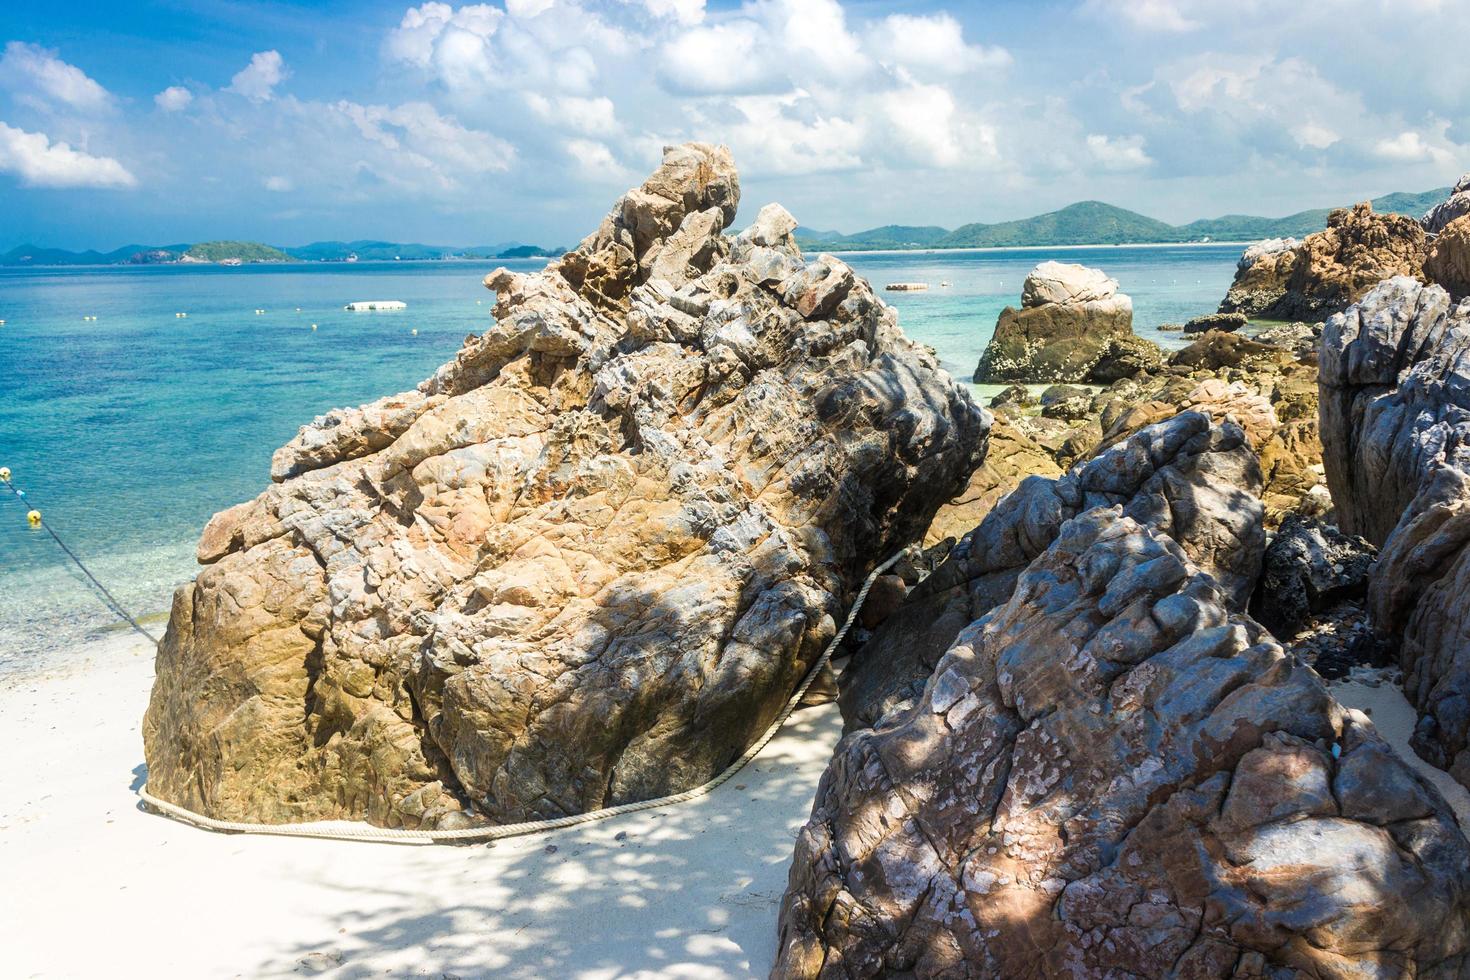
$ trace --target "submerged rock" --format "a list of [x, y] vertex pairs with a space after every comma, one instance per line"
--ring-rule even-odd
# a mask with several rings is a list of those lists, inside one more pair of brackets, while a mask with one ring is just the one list
[[[975, 383], [1027, 383], [1082, 382], [1089, 380], [1100, 361], [1108, 381], [1114, 380], [1130, 361], [1156, 361], [1138, 348], [1149, 343], [1132, 334], [1132, 300], [1117, 291], [1117, 282], [1094, 268], [1048, 261], [1040, 264], [1028, 275], [1023, 286], [1021, 310], [1008, 307], [1001, 313], [992, 338], [974, 373]], [[1114, 346], [1113, 340], [1122, 341], [1122, 346]]]
[[1092, 507], [1120, 505], [1125, 514], [1177, 540], [1198, 564], [1214, 575], [1232, 608], [1243, 608], [1253, 590], [1265, 544], [1260, 501], [1261, 473], [1243, 431], [1234, 424], [1215, 425], [1203, 413], [1189, 412], [1148, 427], [1073, 468], [1060, 478], [1028, 477], [988, 513], [980, 524], [956, 545], [944, 563], [908, 594], [907, 600], [854, 655], [842, 677], [840, 702], [848, 729], [867, 726], [919, 695], [940, 657], [965, 627], [1007, 600], [1021, 571], [1055, 540], [1065, 522]]
[[923, 533], [938, 506], [958, 493], [983, 455], [989, 417], [898, 329], [897, 317], [847, 265], [829, 255], [804, 262], [791, 237], [795, 219], [773, 204], [738, 238], [724, 236], [739, 202], [738, 175], [725, 149], [695, 143], [669, 149], [659, 170], [616, 204], [595, 234], [540, 273], [493, 272], [494, 322], [414, 392], [322, 417], [275, 456], [276, 486], [212, 519], [199, 548], [207, 568], [177, 592], [143, 729], [151, 792], [210, 816], [262, 822], [347, 817], [389, 826], [438, 827], [477, 818], [500, 823], [558, 816], [687, 789], [726, 767], [768, 725], [827, 641], [868, 568]]
[[1470, 851], [1445, 801], [1380, 739], [1367, 716], [1338, 706], [1312, 671], [1285, 654], [1231, 604], [1172, 540], [1114, 509], [1095, 509], [1064, 525], [1057, 540], [1021, 576], [1008, 603], [966, 628], [941, 660], [915, 705], [841, 741], [823, 777], [810, 820], [800, 832], [782, 906], [775, 977], [1378, 977], [1459, 977], [1470, 969]]
[[1243, 255], [1235, 279], [1219, 309], [1221, 313], [1239, 312], [1254, 318], [1321, 321], [1353, 304], [1381, 280], [1398, 275], [1420, 276], [1425, 256], [1425, 233], [1418, 222], [1399, 215], [1374, 213], [1369, 203], [1331, 211], [1325, 229], [1292, 246], [1289, 240], [1254, 246]]
[[1228, 333], [1233, 332], [1245, 326], [1248, 322], [1245, 314], [1237, 312], [1221, 312], [1195, 317], [1186, 322], [1183, 327], [1183, 332], [1187, 334], [1204, 332], [1216, 330]]

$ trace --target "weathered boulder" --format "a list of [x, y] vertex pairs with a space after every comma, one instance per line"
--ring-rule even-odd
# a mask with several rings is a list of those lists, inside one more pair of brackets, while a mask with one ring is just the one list
[[1376, 633], [1397, 647], [1405, 693], [1420, 713], [1410, 745], [1422, 757], [1470, 788], [1470, 472], [1446, 465], [1433, 469], [1386, 543], [1370, 580], [1369, 608]]
[[1328, 322], [1322, 348], [1322, 430], [1327, 476], [1342, 527], [1383, 546], [1370, 578], [1369, 609], [1376, 634], [1397, 649], [1407, 695], [1421, 713], [1412, 743], [1419, 754], [1470, 786], [1470, 565], [1470, 300], [1452, 309], [1444, 289], [1401, 278], [1383, 283], [1354, 308]]
[[1426, 231], [1431, 234], [1439, 234], [1453, 221], [1470, 214], [1470, 173], [1466, 173], [1456, 182], [1448, 199], [1430, 209], [1420, 221]]
[[1365, 540], [1314, 519], [1291, 515], [1283, 521], [1276, 535], [1265, 551], [1260, 579], [1250, 605], [1251, 615], [1283, 643], [1291, 641], [1308, 623], [1314, 613], [1321, 612], [1344, 600], [1362, 598], [1367, 590], [1369, 572], [1377, 551]]
[[1431, 281], [1444, 287], [1455, 300], [1470, 296], [1470, 214], [1456, 219], [1445, 227], [1430, 245], [1424, 269], [1425, 276]]
[[668, 150], [659, 171], [620, 200], [593, 236], [537, 274], [491, 273], [495, 321], [415, 391], [312, 423], [276, 457], [277, 483], [254, 500], [216, 515], [200, 544], [205, 570], [177, 591], [143, 731], [152, 793], [211, 816], [256, 821], [350, 818], [391, 826], [428, 827], [547, 818], [661, 795], [700, 783], [735, 759], [768, 724], [829, 638], [867, 568], [922, 534], [939, 506], [959, 492], [982, 455], [990, 417], [898, 328], [896, 314], [837, 258], [804, 261], [791, 238], [791, 215], [771, 205], [736, 239], [722, 235], [738, 207], [738, 178], [727, 150], [693, 143]]
[[1237, 312], [1221, 312], [1195, 317], [1187, 321], [1182, 328], [1185, 334], [1202, 333], [1213, 330], [1225, 332], [1233, 332], [1245, 326], [1248, 321], [1245, 314]]
[[1216, 425], [1203, 413], [1188, 412], [1144, 429], [1070, 469], [1062, 478], [1027, 477], [955, 546], [944, 563], [909, 593], [906, 603], [871, 635], [840, 677], [842, 710], [848, 729], [867, 726], [919, 695], [940, 657], [965, 627], [1007, 600], [1021, 571], [1053, 542], [1067, 520], [1093, 507], [1122, 506], [1125, 514], [1177, 540], [1199, 565], [1215, 576], [1232, 607], [1243, 609], [1254, 587], [1265, 545], [1260, 501], [1261, 473], [1243, 431], [1234, 424]]
[[[1046, 382], [1085, 382], [1106, 351], [1112, 338], [1132, 336], [1132, 300], [1117, 291], [1117, 282], [1099, 271], [1078, 265], [1044, 261], [1029, 274], [1023, 286], [1021, 310], [1008, 307], [1000, 314], [994, 333], [976, 369], [975, 383]], [[1106, 370], [1114, 370], [1115, 354]]]
[[1425, 233], [1419, 223], [1405, 216], [1373, 213], [1370, 203], [1363, 203], [1350, 208], [1337, 209], [1329, 215], [1326, 230], [1311, 235], [1294, 247], [1259, 251], [1251, 265], [1244, 265], [1253, 253], [1248, 250], [1219, 312], [1241, 312], [1253, 318], [1318, 321], [1346, 309], [1380, 281], [1396, 275], [1420, 276], [1425, 258]]
[[1350, 310], [1329, 320], [1324, 331], [1320, 364], [1320, 425], [1327, 479], [1344, 530], [1382, 546], [1417, 493], [1431, 465], [1441, 461], [1470, 469], [1470, 366], [1465, 359], [1470, 349], [1470, 305], [1451, 310], [1449, 295], [1439, 286], [1426, 286], [1405, 276], [1381, 283]]
[[1284, 653], [1249, 619], [1233, 613], [1213, 578], [1200, 572], [1174, 542], [1114, 508], [1093, 510], [1064, 525], [1055, 543], [1026, 569], [1007, 604], [965, 629], [940, 662], [915, 705], [841, 741], [822, 779], [811, 817], [799, 834], [781, 912], [775, 977], [945, 977], [1462, 977], [1470, 967], [1470, 851], [1445, 800], [1380, 739], [1366, 715], [1338, 706], [1312, 671]]
[[1046, 449], [1028, 437], [1003, 414], [997, 413], [989, 433], [988, 448], [984, 461], [972, 474], [964, 491], [940, 508], [925, 535], [923, 543], [926, 548], [949, 538], [959, 539], [976, 527], [1002, 497], [1009, 493], [1027, 476], [1058, 477], [1063, 472]]
[[1259, 343], [1284, 348], [1299, 358], [1315, 354], [1320, 341], [1322, 328], [1320, 324], [1298, 322], [1274, 324], [1252, 335], [1252, 339]]
[[1119, 380], [1132, 378], [1162, 369], [1165, 363], [1163, 351], [1155, 342], [1130, 334], [1110, 336], [1088, 375], [1088, 381], [1099, 384], [1110, 384]]

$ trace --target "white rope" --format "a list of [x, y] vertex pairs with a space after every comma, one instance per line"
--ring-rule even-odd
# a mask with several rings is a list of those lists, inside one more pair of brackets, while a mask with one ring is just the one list
[[396, 843], [436, 843], [493, 840], [539, 833], [606, 819], [620, 815], [683, 803], [705, 796], [724, 783], [755, 758], [780, 730], [852, 626], [876, 578], [893, 566], [905, 554], [902, 550], [875, 568], [863, 583], [842, 626], [813, 665], [772, 724], [735, 762], [706, 783], [676, 794], [547, 820], [449, 830], [401, 830], [343, 821], [271, 824], [218, 820], [150, 795], [145, 782], [138, 794], [147, 805], [164, 814], [204, 829], [225, 832], [263, 834], [280, 836]]

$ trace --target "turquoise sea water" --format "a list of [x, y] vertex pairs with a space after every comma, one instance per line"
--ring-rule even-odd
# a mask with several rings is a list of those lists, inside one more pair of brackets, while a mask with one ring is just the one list
[[[256, 495], [269, 481], [269, 455], [317, 413], [411, 388], [454, 354], [467, 334], [485, 329], [492, 299], [479, 280], [495, 263], [361, 263], [240, 267], [186, 266], [0, 270], [0, 460], [53, 526], [130, 609], [144, 616], [166, 613], [172, 588], [194, 574], [193, 548], [200, 530], [213, 512]], [[928, 293], [884, 293], [910, 336], [935, 348], [948, 371], [967, 381], [1004, 305], [1015, 303], [1026, 271], [1045, 259], [1084, 263], [1107, 270], [1135, 300], [1135, 330], [1172, 347], [1178, 334], [1157, 334], [1155, 326], [1213, 310], [1229, 285], [1239, 246], [1165, 247], [852, 254], [843, 257], [878, 287], [893, 281], [928, 281]], [[115, 619], [45, 533], [27, 528], [24, 505], [0, 491], [0, 672], [22, 666], [117, 627]], [[403, 312], [347, 313], [343, 304], [368, 299], [403, 299], [410, 308]], [[504, 263], [514, 268], [538, 268], [543, 260]]]

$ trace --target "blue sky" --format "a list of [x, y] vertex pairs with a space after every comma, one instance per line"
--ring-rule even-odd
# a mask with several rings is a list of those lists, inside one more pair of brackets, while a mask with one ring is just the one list
[[566, 245], [591, 229], [614, 198], [656, 164], [662, 144], [695, 138], [730, 144], [741, 167], [747, 212], [779, 199], [807, 226], [851, 231], [887, 222], [946, 225], [1014, 218], [1095, 197], [1173, 221], [1237, 212], [1272, 215], [1449, 183], [1470, 165], [1470, 62], [1461, 51], [1470, 0], [1072, 0], [1046, 3], [874, 2], [867, 0], [497, 0], [493, 3], [181, 2], [3, 4], [0, 20], [0, 250], [22, 242], [76, 248], [248, 238], [289, 245], [336, 237], [485, 245], [510, 239]]

